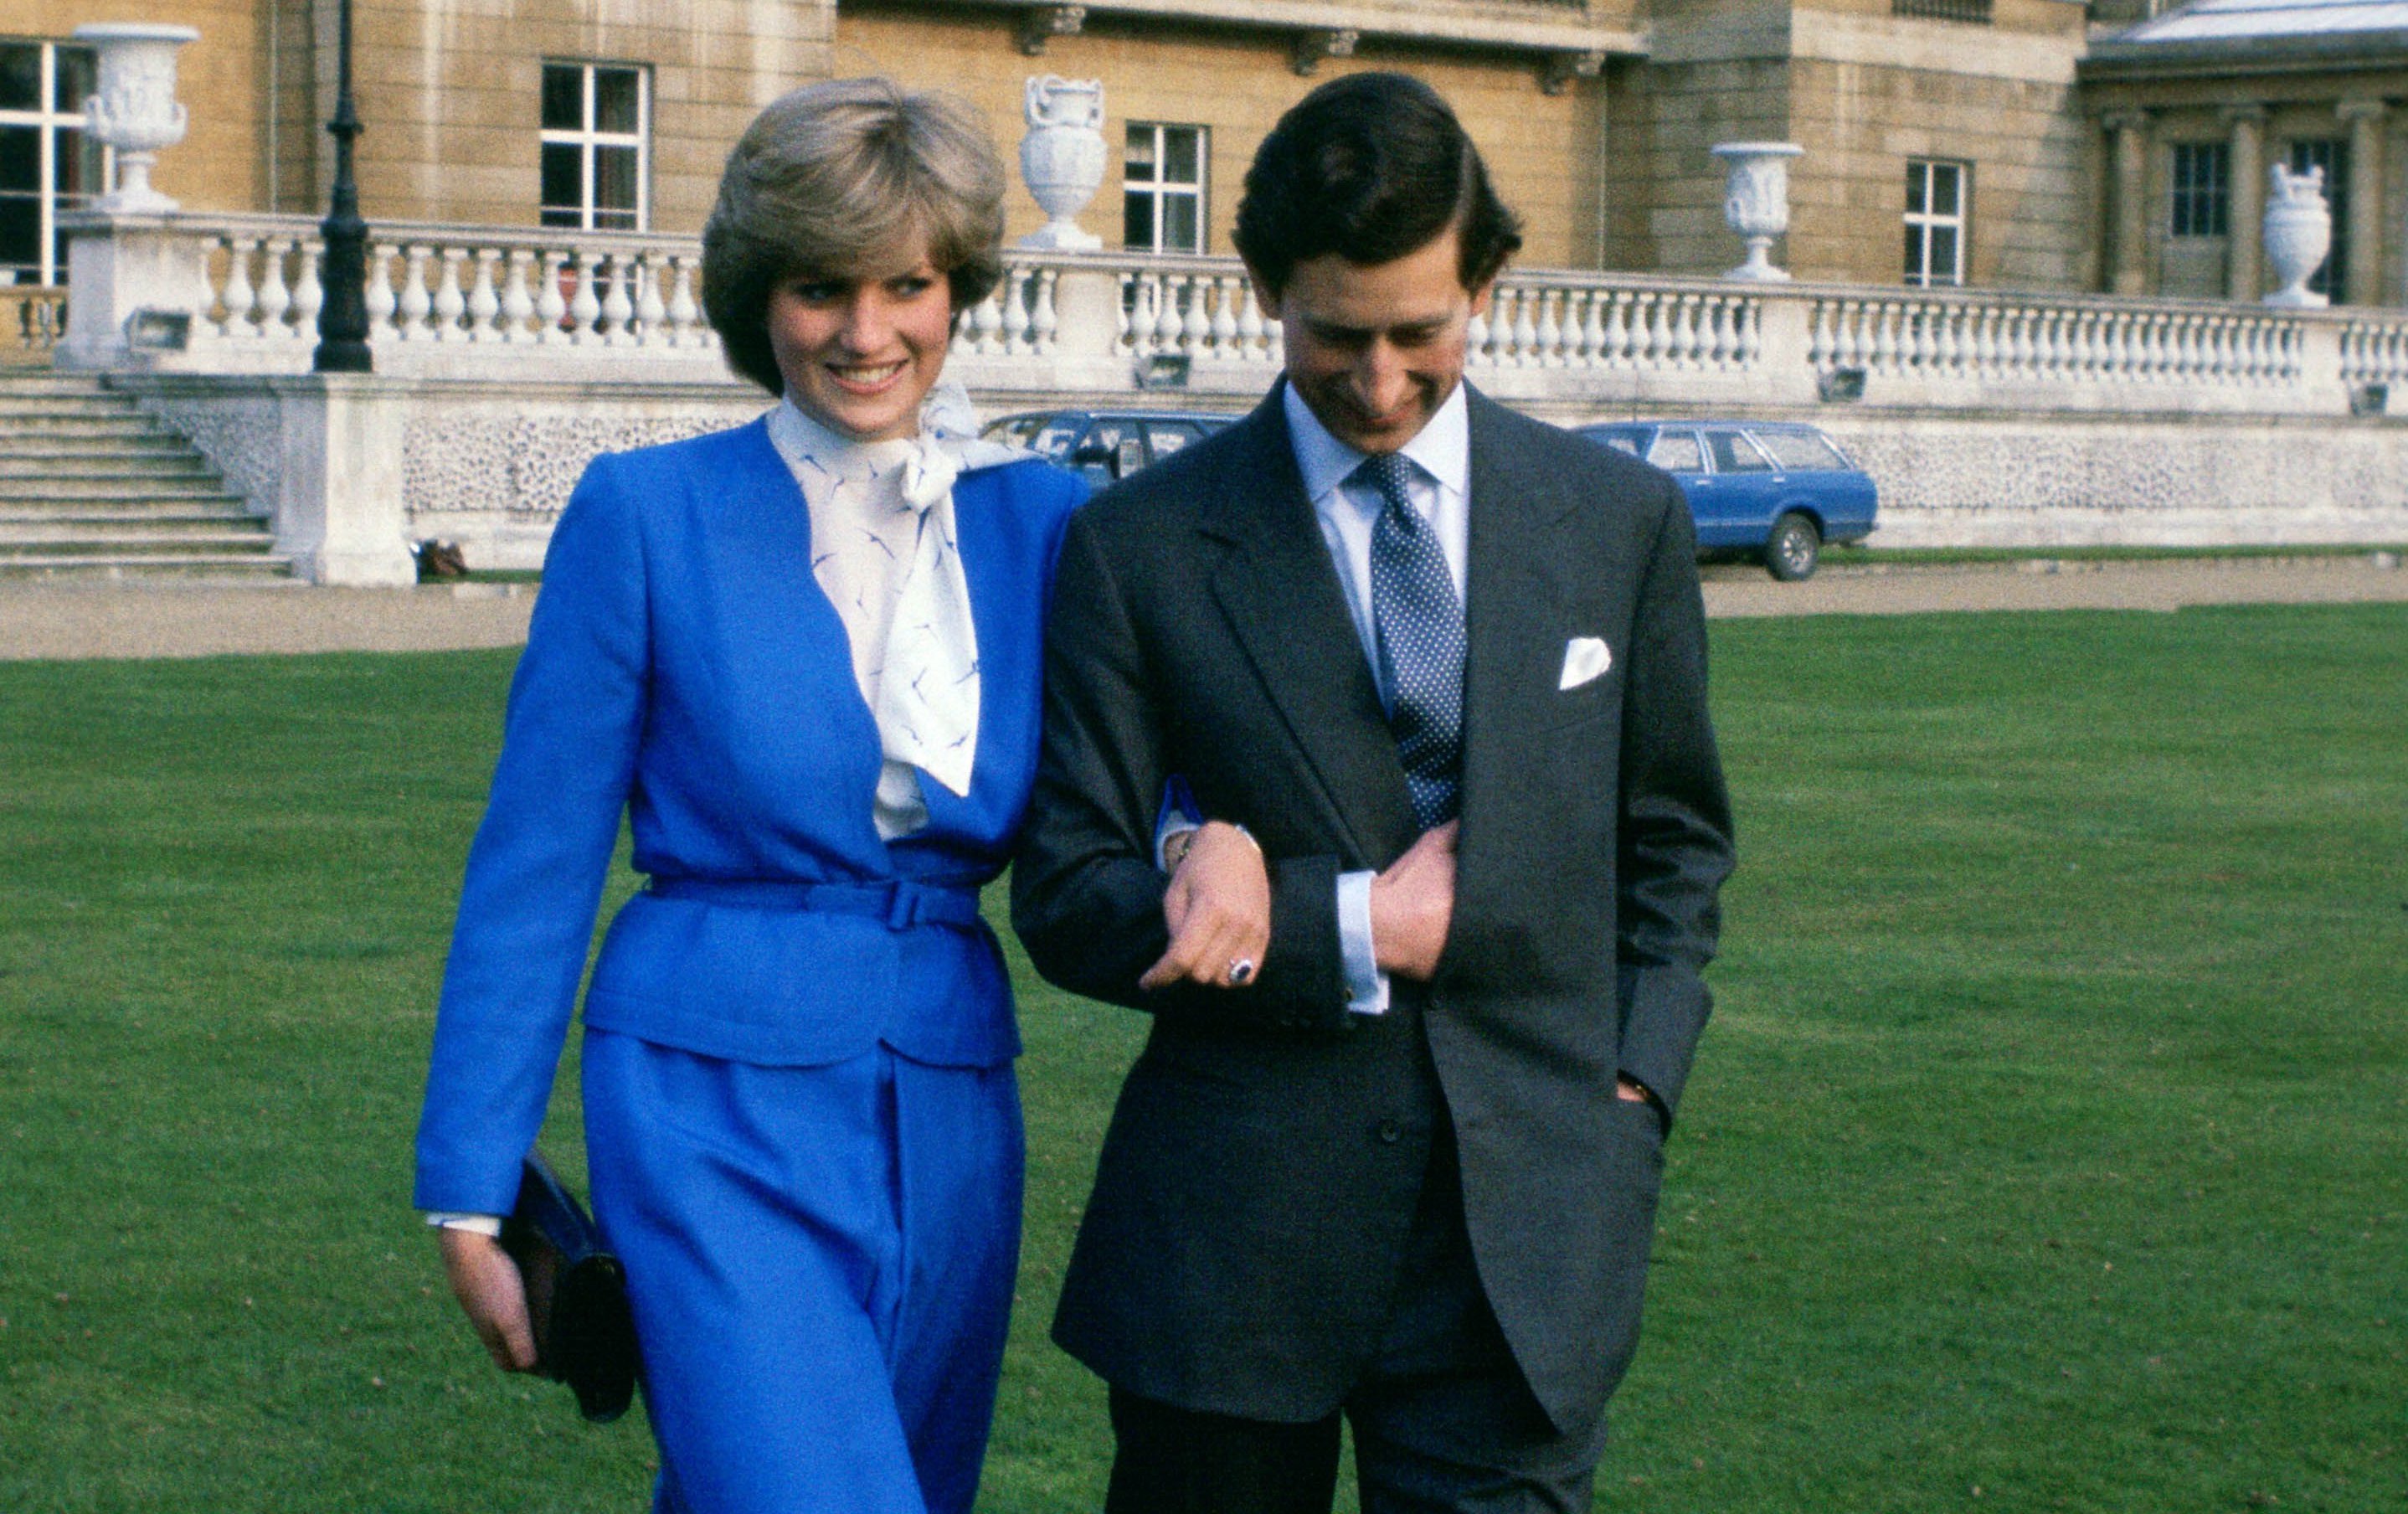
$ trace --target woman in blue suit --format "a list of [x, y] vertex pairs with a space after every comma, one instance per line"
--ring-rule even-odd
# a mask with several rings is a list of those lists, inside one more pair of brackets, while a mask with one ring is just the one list
[[767, 108], [732, 152], [703, 242], [707, 309], [734, 368], [781, 398], [768, 416], [735, 430], [594, 461], [557, 526], [485, 817], [471, 851], [439, 1014], [417, 1149], [416, 1202], [436, 1224], [453, 1289], [499, 1365], [533, 1363], [519, 1277], [494, 1237], [542, 1117], [623, 813], [647, 885], [612, 921], [585, 997], [581, 1088], [596, 1219], [625, 1263], [661, 1465], [656, 1510], [944, 1514], [971, 1507], [995, 1394], [1017, 1254], [1023, 1152], [1010, 992], [977, 890], [1002, 869], [1029, 793], [1037, 749], [1040, 624], [1059, 537], [1083, 486], [1022, 454], [978, 442], [939, 378], [953, 319], [998, 281], [1004, 169], [976, 120], [953, 102], [867, 79], [798, 89]]

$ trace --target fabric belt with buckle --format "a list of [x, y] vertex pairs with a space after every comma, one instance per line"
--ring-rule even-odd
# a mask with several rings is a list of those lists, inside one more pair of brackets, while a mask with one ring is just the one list
[[882, 919], [889, 930], [901, 930], [923, 925], [973, 927], [981, 918], [979, 890], [971, 885], [903, 879], [870, 883], [808, 883], [774, 880], [713, 880], [687, 877], [653, 877], [647, 890], [657, 896], [747, 908], [838, 913]]

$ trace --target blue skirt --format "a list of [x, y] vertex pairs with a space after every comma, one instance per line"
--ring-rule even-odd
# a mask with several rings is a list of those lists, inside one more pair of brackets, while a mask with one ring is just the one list
[[596, 1220], [626, 1266], [641, 1355], [646, 1401], [663, 1458], [654, 1508], [662, 1514], [967, 1514], [974, 1502], [1005, 1342], [1019, 1240], [1025, 1143], [1013, 1068], [927, 1067], [883, 1048], [824, 1067], [767, 1067], [708, 1058], [607, 1031], [586, 1031], [581, 1088]]

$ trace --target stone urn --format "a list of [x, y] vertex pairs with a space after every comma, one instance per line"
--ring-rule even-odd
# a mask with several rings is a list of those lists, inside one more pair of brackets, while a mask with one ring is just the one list
[[1076, 252], [1101, 249], [1102, 238], [1080, 228], [1075, 219], [1103, 184], [1109, 154], [1100, 128], [1105, 119], [1101, 80], [1070, 80], [1048, 75], [1026, 79], [1024, 108], [1028, 129], [1020, 145], [1021, 172], [1030, 194], [1049, 218], [1047, 224], [1019, 241], [1023, 248]]
[[1710, 151], [1728, 165], [1724, 207], [1727, 222], [1746, 246], [1746, 261], [1725, 275], [1727, 279], [1756, 281], [1786, 281], [1791, 275], [1770, 262], [1771, 241], [1787, 231], [1789, 221], [1787, 166], [1790, 160], [1802, 155], [1804, 148], [1795, 143], [1756, 141], [1717, 144]]
[[178, 209], [178, 202], [151, 187], [150, 172], [158, 152], [183, 140], [187, 129], [188, 109], [176, 99], [177, 49], [199, 37], [198, 30], [182, 25], [138, 23], [87, 23], [73, 30], [74, 41], [91, 46], [97, 53], [97, 92], [84, 102], [88, 129], [93, 138], [115, 151], [118, 170], [117, 189], [94, 202], [95, 209], [113, 212], [164, 213]]
[[2270, 193], [2262, 219], [2262, 238], [2265, 259], [2279, 285], [2262, 298], [2264, 305], [2293, 308], [2325, 307], [2329, 296], [2307, 289], [2306, 283], [2330, 252], [2331, 217], [2323, 192], [2323, 170], [2317, 166], [2297, 173], [2278, 163], [2270, 168]]

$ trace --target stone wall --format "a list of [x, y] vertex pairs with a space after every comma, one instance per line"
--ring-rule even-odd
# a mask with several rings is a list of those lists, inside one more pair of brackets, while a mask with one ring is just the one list
[[[1606, 188], [1608, 234], [1605, 267], [1695, 275], [1719, 274], [1740, 261], [1742, 246], [1727, 225], [1723, 209], [1726, 169], [1709, 151], [1717, 141], [1790, 139], [1790, 85], [1787, 66], [1775, 59], [1739, 59], [1612, 69], [1609, 81], [1607, 135], [1612, 168]], [[1790, 168], [1794, 229], [1810, 183], [1804, 160]], [[1786, 243], [1775, 254], [1785, 265], [1797, 256]]]
[[2067, 112], [2070, 85], [2041, 80], [1967, 77], [1860, 63], [1801, 59], [1793, 65], [1794, 138], [1808, 149], [1793, 176], [1792, 266], [1801, 277], [1865, 283], [1895, 282], [1899, 275], [1905, 205], [1904, 164], [1911, 157], [1961, 161], [1971, 165], [1967, 284], [2028, 289], [2078, 289], [2083, 214], [2079, 121]]
[[2170, 415], [2146, 419], [1979, 415], [1862, 415], [1818, 417], [1881, 487], [1879, 546], [2063, 546], [2095, 544], [2205, 545], [2408, 542], [2408, 428], [2376, 419], [2301, 421]]
[[266, 159], [261, 146], [267, 83], [266, 58], [259, 40], [258, 0], [0, 0], [0, 36], [66, 42], [77, 25], [103, 22], [141, 22], [192, 25], [203, 35], [179, 53], [179, 95], [191, 105], [189, 133], [181, 145], [162, 154], [153, 172], [153, 184], [194, 209], [250, 209], [265, 204]]
[[[1123, 246], [1121, 154], [1125, 126], [1132, 121], [1208, 125], [1206, 252], [1226, 253], [1244, 174], [1259, 143], [1283, 111], [1326, 79], [1369, 68], [1396, 69], [1422, 77], [1447, 96], [1480, 146], [1504, 196], [1528, 222], [1525, 261], [1547, 267], [1598, 267], [1599, 84], [1584, 80], [1555, 95], [1543, 94], [1529, 59], [1459, 50], [1443, 51], [1366, 36], [1351, 58], [1326, 60], [1310, 78], [1293, 72], [1285, 38], [1271, 31], [1188, 26], [1091, 12], [1078, 35], [1052, 38], [1039, 57], [1024, 57], [1014, 42], [1015, 15], [1009, 11], [847, 4], [836, 21], [836, 68], [885, 73], [914, 86], [945, 88], [967, 96], [985, 113], [1006, 155], [1015, 154], [1023, 131], [1022, 93], [1025, 77], [1045, 73], [1103, 81], [1107, 109], [1108, 176], [1080, 222], [1113, 250]], [[1033, 231], [1045, 218], [1017, 187], [1010, 201], [1009, 238]]]
[[[2005, 409], [1750, 404], [1744, 412], [1761, 419], [1811, 421], [1827, 428], [1875, 479], [1882, 499], [1875, 546], [2204, 545], [2408, 542], [2408, 425], [2383, 417], [2147, 414], [2042, 416]], [[385, 438], [393, 456], [351, 458], [347, 468], [361, 479], [398, 483], [367, 500], [393, 562], [406, 542], [434, 538], [461, 542], [473, 568], [539, 567], [552, 526], [585, 464], [599, 453], [654, 444], [746, 423], [765, 408], [759, 391], [728, 380], [611, 386], [607, 392], [563, 382], [380, 379], [352, 395], [351, 432]], [[188, 435], [263, 515], [291, 510], [297, 520], [277, 520], [280, 541], [338, 534], [344, 512], [330, 506], [316, 515], [281, 477], [305, 438], [294, 404], [318, 382], [305, 377], [120, 376], [112, 380]], [[1560, 395], [1516, 403], [1558, 425], [1723, 409], [1690, 396], [1633, 394], [1617, 400]], [[978, 393], [987, 415], [1060, 405], [1243, 409], [1253, 396], [1175, 398], [1134, 391], [1119, 394]]]
[[[2408, 303], [2408, 239], [2401, 212], [2408, 201], [2408, 65], [2375, 39], [2368, 40], [2365, 56], [2329, 65], [2292, 64], [2250, 70], [2169, 64], [2155, 71], [2130, 57], [2095, 58], [2084, 67], [2079, 105], [2086, 133], [2100, 133], [2102, 122], [2132, 123], [2143, 134], [2140, 276], [2128, 292], [2176, 296], [2227, 294], [2226, 271], [2237, 239], [2255, 244], [2259, 229], [2236, 216], [2229, 238], [2174, 238], [2170, 223], [2172, 159], [2176, 143], [2233, 143], [2236, 112], [2257, 119], [2263, 164], [2287, 162], [2292, 143], [2305, 139], [2372, 140], [2381, 160], [2377, 186], [2379, 206], [2360, 232], [2372, 232], [2374, 246], [2353, 248], [2352, 260], [2372, 256], [2374, 303]], [[2262, 180], [2256, 186], [2231, 185], [2236, 207], [2246, 195], [2262, 198]], [[2351, 117], [2372, 108], [2372, 131], [2362, 134]], [[2097, 198], [2110, 204], [2121, 186], [2101, 182]], [[2101, 261], [2113, 260], [2101, 242]]]
[[486, 385], [472, 391], [424, 390], [404, 425], [403, 502], [412, 538], [464, 541], [472, 563], [480, 568], [538, 567], [552, 527], [588, 462], [597, 454], [669, 442], [745, 423], [763, 411], [768, 402], [757, 388], [731, 383], [666, 386], [603, 411], [567, 392], [528, 394], [513, 386]]
[[[364, 214], [368, 217], [526, 225], [537, 218], [541, 67], [546, 60], [647, 63], [652, 77], [652, 224], [657, 230], [695, 232], [708, 212], [726, 151], [760, 106], [789, 88], [827, 74], [835, 0], [681, 0], [676, 7], [617, 0], [355, 0], [354, 22], [360, 109], [371, 125], [359, 146]], [[331, 41], [323, 22], [333, 0], [311, 0], [321, 13], [320, 106], [332, 108]]]

